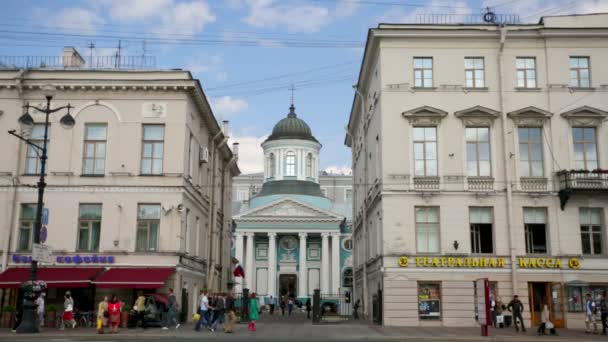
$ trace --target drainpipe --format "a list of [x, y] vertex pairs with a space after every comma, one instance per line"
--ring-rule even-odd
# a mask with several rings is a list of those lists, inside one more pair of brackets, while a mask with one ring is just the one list
[[499, 96], [501, 115], [502, 137], [504, 167], [507, 201], [506, 200], [507, 220], [507, 227], [509, 234], [509, 247], [511, 263], [511, 278], [513, 295], [516, 294], [517, 279], [516, 266], [515, 233], [513, 226], [513, 209], [512, 188], [513, 184], [511, 178], [511, 155], [508, 150], [509, 140], [507, 126], [508, 122], [506, 118], [505, 107], [504, 73], [504, 48], [507, 36], [508, 28], [505, 26], [499, 26], [500, 38], [500, 44], [498, 56], [499, 76]]
[[[226, 188], [226, 177], [230, 177], [230, 170], [233, 165], [238, 161], [238, 151], [239, 143], [235, 142], [233, 145], [233, 156], [228, 163], [224, 164], [222, 172], [221, 189], [221, 200], [220, 205], [223, 218], [221, 227], [219, 249], [219, 253], [222, 266], [229, 266], [230, 262], [224, 264], [225, 261], [227, 261], [224, 255], [224, 238], [225, 228], [227, 220], [227, 216], [229, 216], [225, 211], [225, 197], [227, 189]], [[222, 288], [226, 283], [223, 278], [222, 273], [220, 273], [220, 288]], [[223, 267], [222, 272], [226, 271]], [[227, 230], [230, 232], [230, 228]], [[228, 257], [228, 262], [230, 259]]]
[[[8, 259], [11, 246], [11, 242], [13, 234], [13, 224], [19, 207], [17, 203], [17, 192], [18, 184], [20, 183], [19, 176], [20, 167], [23, 161], [23, 155], [22, 151], [24, 144], [18, 142], [17, 161], [13, 168], [13, 175], [11, 178], [11, 188], [12, 206], [10, 214], [10, 220], [8, 223], [8, 235], [3, 247], [3, 252], [1, 270], [4, 271], [8, 264]], [[18, 100], [21, 102], [22, 106], [25, 105], [24, 92], [22, 86], [27, 69], [21, 69], [16, 78], [15, 83], [18, 94]]]

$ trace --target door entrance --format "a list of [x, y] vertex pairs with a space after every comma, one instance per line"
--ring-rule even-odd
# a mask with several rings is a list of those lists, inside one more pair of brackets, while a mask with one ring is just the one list
[[279, 294], [282, 296], [288, 295], [286, 296], [297, 298], [297, 275], [293, 274], [281, 274], [279, 277]]
[[546, 303], [548, 307], [550, 320], [554, 324], [556, 328], [565, 328], [564, 302], [563, 297], [563, 289], [562, 284], [558, 283], [540, 282], [530, 282], [529, 287], [530, 305], [531, 319], [534, 326], [540, 325], [543, 307]]

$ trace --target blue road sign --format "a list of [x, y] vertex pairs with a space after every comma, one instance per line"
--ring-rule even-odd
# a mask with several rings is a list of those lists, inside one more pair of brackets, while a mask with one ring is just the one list
[[46, 225], [43, 225], [40, 232], [40, 241], [41, 243], [45, 243], [47, 239], [48, 234], [48, 230]]

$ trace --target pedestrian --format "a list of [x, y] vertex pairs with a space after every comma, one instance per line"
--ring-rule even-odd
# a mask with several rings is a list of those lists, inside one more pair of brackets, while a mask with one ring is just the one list
[[99, 334], [104, 334], [105, 332], [105, 327], [108, 323], [109, 314], [108, 307], [108, 297], [106, 296], [105, 295], [98, 305], [97, 318], [96, 326]]
[[355, 303], [353, 308], [354, 314], [354, 319], [358, 319], [359, 317], [358, 311], [360, 307], [360, 299], [357, 299]]
[[216, 308], [217, 298], [217, 294], [212, 294], [214, 295], [209, 296], [209, 301], [208, 312], [209, 320], [208, 318], [207, 329], [212, 332], [212, 327], [215, 322], [217, 318]]
[[217, 298], [216, 298], [214, 310], [214, 315], [215, 317], [211, 327], [211, 331], [213, 332], [217, 330], [220, 325], [224, 325], [225, 319], [225, 306], [226, 306], [224, 294], [218, 294]]
[[543, 309], [541, 313], [541, 322], [537, 330], [537, 335], [541, 336], [542, 335], [546, 335], [546, 332], [547, 324], [549, 321], [549, 315], [548, 306], [544, 303], [543, 308]]
[[[590, 293], [586, 294], [585, 311], [585, 318], [586, 332], [587, 334], [591, 333], [596, 334], [598, 333], [597, 324], [595, 317], [597, 313], [597, 309], [596, 304], [592, 297]], [[591, 329], [591, 325], [593, 325], [593, 332]]]
[[39, 327], [42, 328], [44, 327], [45, 304], [45, 294], [41, 292], [39, 296], [36, 300], [37, 309], [36, 309]]
[[73, 314], [74, 308], [74, 302], [70, 291], [66, 291], [65, 295], [64, 296], [64, 310], [61, 323], [60, 330], [64, 330], [66, 323], [71, 325], [73, 330], [74, 329], [76, 325], [76, 320], [75, 322]]
[[248, 330], [254, 332], [256, 331], [256, 327], [255, 323], [259, 318], [259, 307], [258, 300], [255, 293], [256, 292], [252, 293], [250, 297], [249, 308], [249, 316], [250, 322], [249, 320]]
[[200, 317], [198, 321], [195, 326], [194, 330], [199, 331], [202, 325], [204, 327], [208, 325], [209, 313], [208, 311], [209, 307], [209, 300], [207, 294], [207, 290], [201, 290], [201, 294], [199, 298], [199, 305]]
[[288, 315], [291, 316], [293, 310], [294, 302], [293, 297], [289, 297], [287, 306], [288, 308]]
[[23, 305], [25, 302], [25, 298], [22, 303], [17, 305], [17, 309], [15, 315], [15, 320], [11, 330], [14, 333], [16, 333], [17, 329], [21, 323], [23, 316]]
[[174, 290], [171, 288], [169, 288], [168, 305], [167, 320], [166, 318], [165, 326], [161, 329], [165, 330], [169, 330], [168, 329], [171, 324], [175, 324], [175, 330], [179, 329], [180, 325], [180, 324], [176, 317], [178, 309], [178, 307], [176, 297], [174, 294]]
[[280, 299], [280, 307], [282, 315], [284, 316], [285, 315], [286, 299], [284, 294]]
[[121, 316], [121, 303], [114, 293], [110, 298], [111, 298], [108, 303], [109, 321], [110, 329], [110, 333], [114, 333], [114, 334], [118, 333], [118, 327], [120, 322]]
[[312, 308], [311, 306], [311, 302], [310, 298], [308, 298], [305, 305], [306, 306], [307, 318], [308, 319], [310, 319], [310, 313]]
[[608, 326], [607, 322], [608, 316], [608, 303], [607, 292], [605, 289], [602, 294], [602, 298], [600, 302], [599, 309], [601, 314], [602, 330], [602, 335], [607, 335], [607, 330]]
[[276, 298], [275, 298], [271, 295], [269, 299], [270, 315], [273, 315], [276, 303]]
[[145, 303], [146, 299], [142, 291], [138, 291], [138, 296], [133, 306], [134, 309], [136, 313], [135, 325], [135, 329], [140, 321], [144, 331], [147, 327], [145, 314], [146, 310], [145, 307]]
[[232, 294], [228, 294], [226, 298], [225, 303], [227, 315], [227, 322], [224, 326], [224, 332], [227, 333], [233, 333], [236, 323], [235, 302], [233, 297]]
[[504, 326], [504, 314], [503, 316], [504, 305], [501, 300], [500, 297], [497, 297], [495, 305], [496, 319], [496, 327], [501, 328], [505, 327]]
[[518, 319], [521, 324], [521, 328], [522, 332], [526, 332], [526, 331], [523, 319], [522, 314], [524, 308], [522, 302], [519, 300], [518, 295], [514, 295], [512, 300], [508, 303], [507, 309], [512, 312], [513, 319], [513, 323], [517, 332], [519, 332], [518, 321]]

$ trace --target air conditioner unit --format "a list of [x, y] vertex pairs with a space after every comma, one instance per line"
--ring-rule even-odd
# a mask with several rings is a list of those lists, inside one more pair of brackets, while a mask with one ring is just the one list
[[209, 151], [207, 147], [202, 147], [199, 151], [199, 162], [202, 163], [208, 163], [209, 161]]

